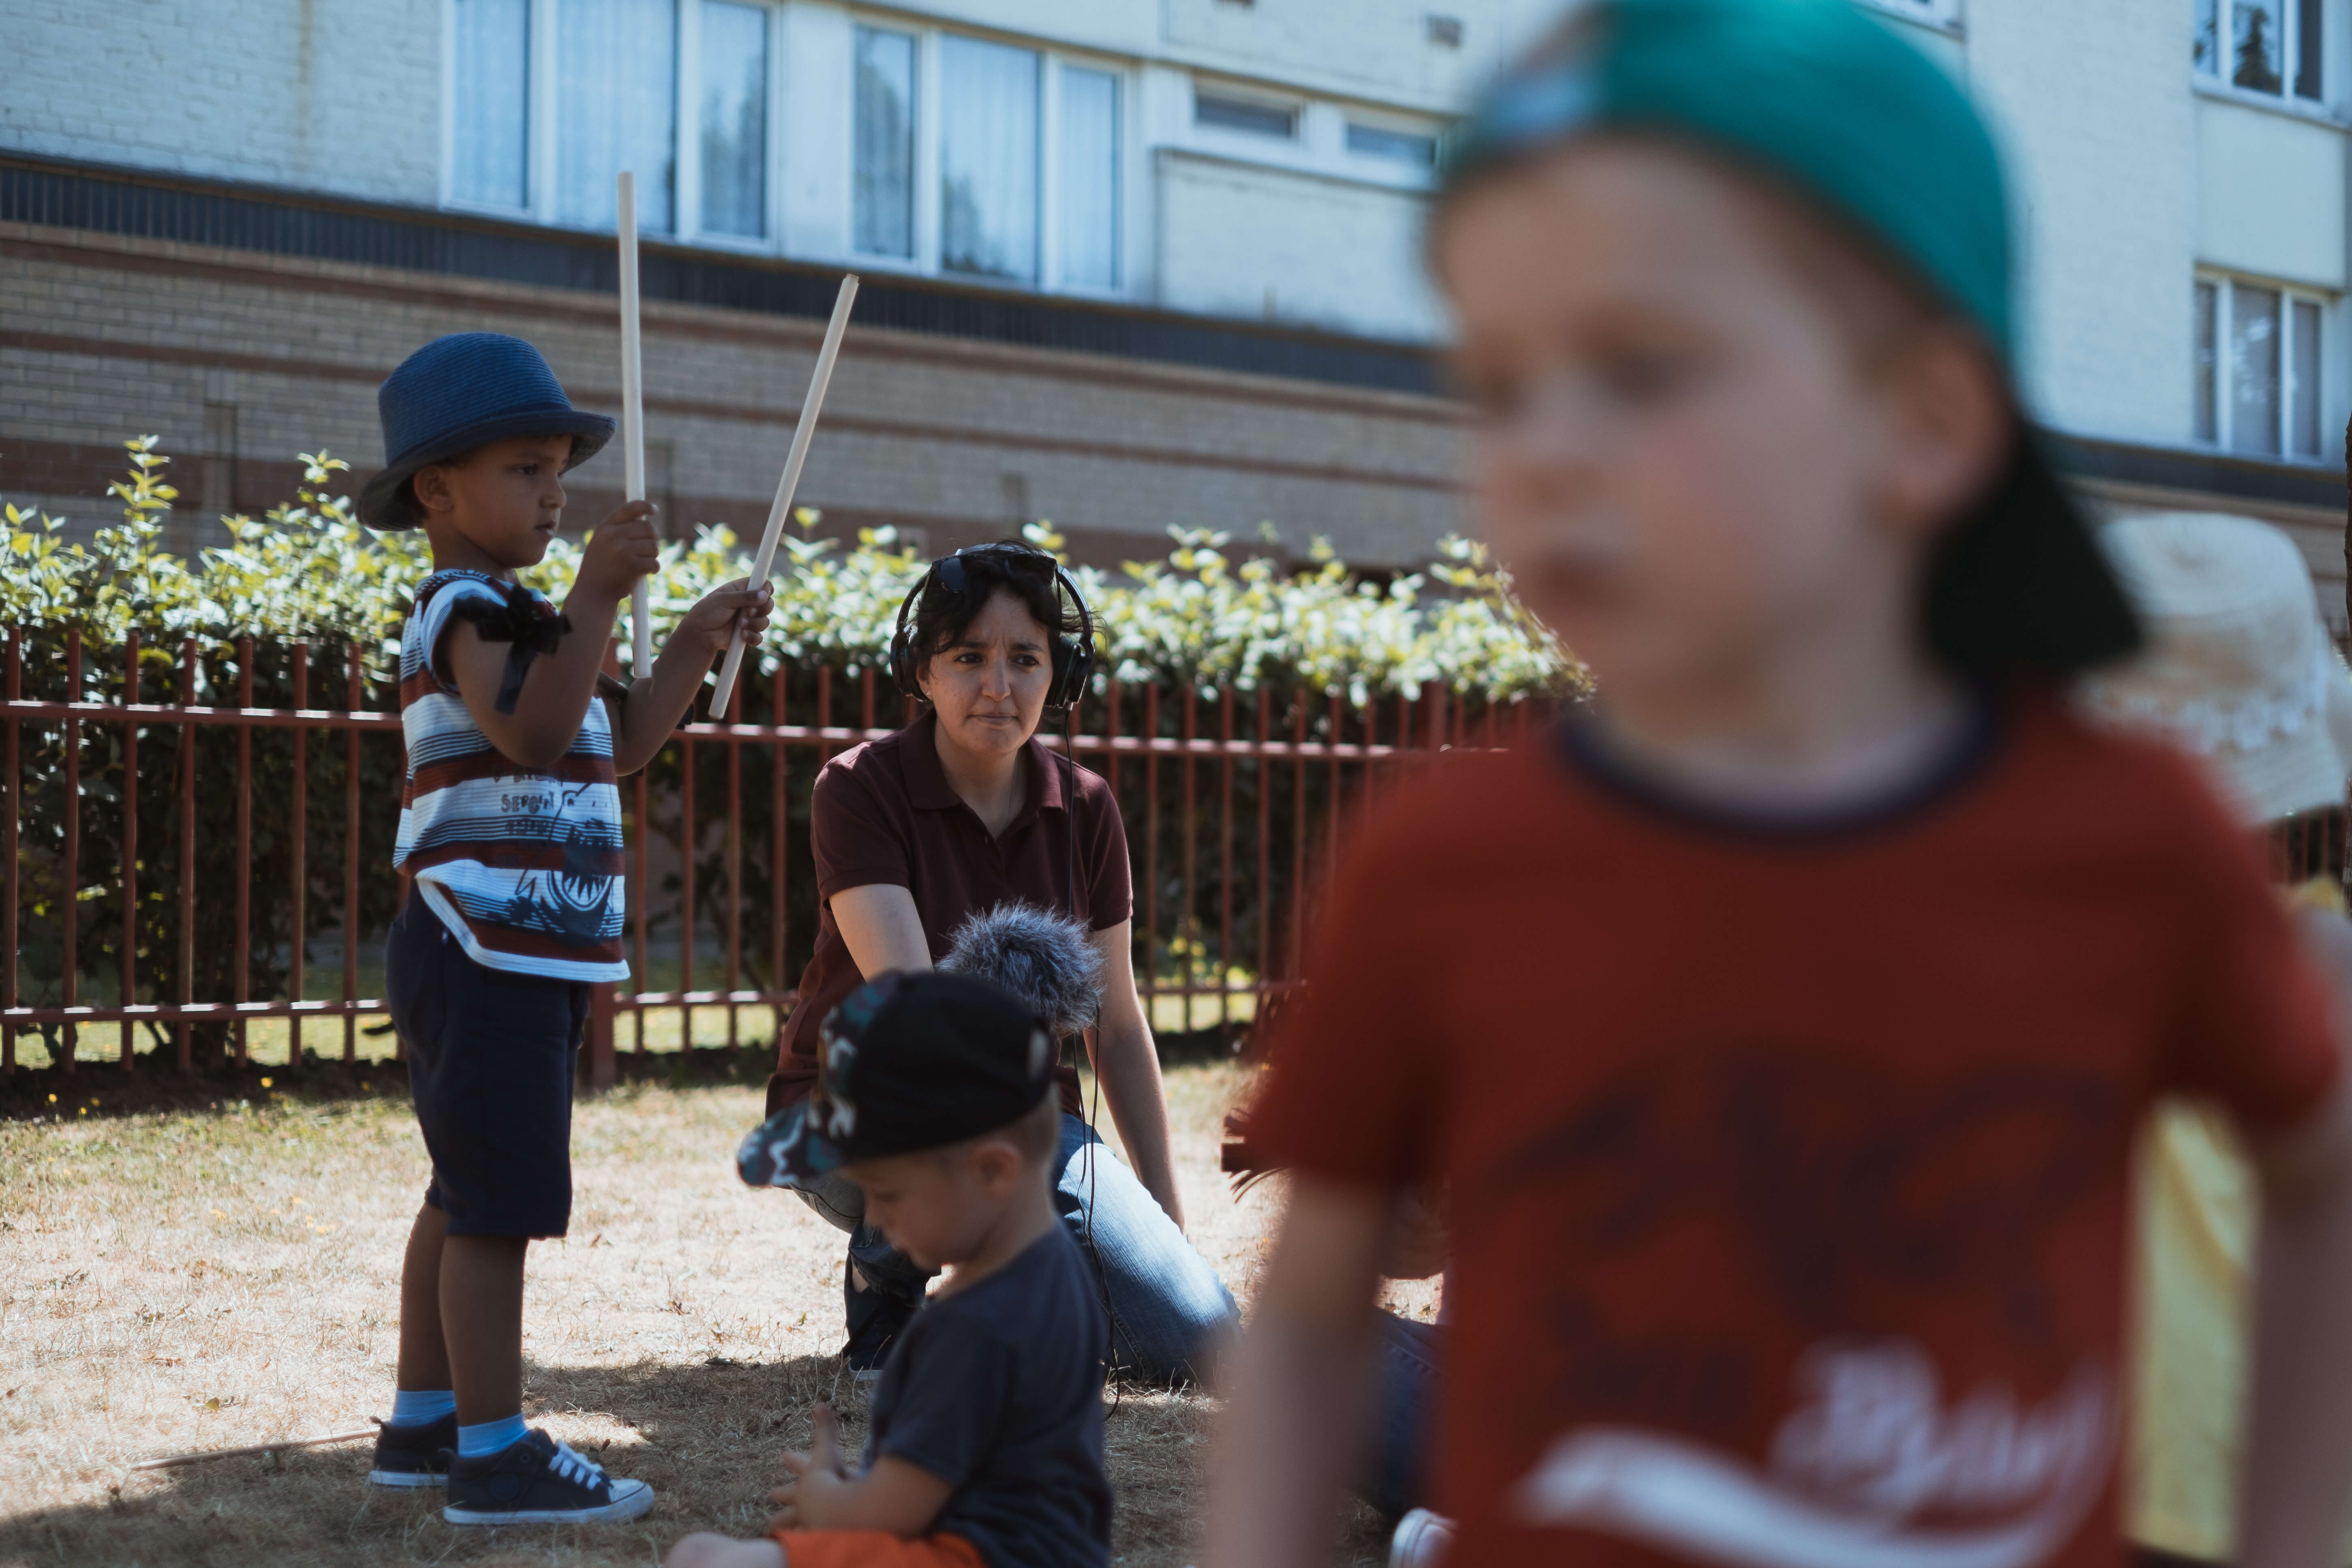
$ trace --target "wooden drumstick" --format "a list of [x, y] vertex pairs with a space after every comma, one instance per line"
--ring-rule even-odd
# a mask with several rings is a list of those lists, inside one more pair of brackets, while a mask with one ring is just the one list
[[[749, 585], [754, 595], [767, 584], [819, 415], [857, 291], [860, 279], [855, 273], [844, 276], [814, 371], [810, 388], [800, 411], [786, 464], [778, 487]], [[712, 721], [723, 721], [743, 656], [744, 646], [740, 626], [733, 632], [709, 710]]]

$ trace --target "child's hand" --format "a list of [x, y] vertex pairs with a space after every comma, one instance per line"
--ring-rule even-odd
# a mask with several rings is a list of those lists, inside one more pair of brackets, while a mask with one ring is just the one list
[[773, 584], [763, 586], [756, 595], [748, 589], [748, 578], [737, 578], [715, 589], [699, 600], [677, 624], [664, 650], [666, 655], [673, 649], [707, 666], [711, 658], [724, 653], [739, 623], [747, 649], [757, 647], [773, 614]]
[[771, 1500], [782, 1506], [769, 1522], [768, 1530], [824, 1528], [825, 1501], [834, 1490], [848, 1482], [839, 1457], [837, 1424], [827, 1405], [814, 1406], [813, 1444], [811, 1451], [786, 1451], [782, 1461], [793, 1479], [771, 1492]]
[[657, 569], [660, 541], [651, 521], [657, 510], [650, 501], [630, 501], [614, 510], [593, 530], [583, 551], [574, 581], [574, 592], [583, 590], [617, 601], [628, 597], [637, 581]]

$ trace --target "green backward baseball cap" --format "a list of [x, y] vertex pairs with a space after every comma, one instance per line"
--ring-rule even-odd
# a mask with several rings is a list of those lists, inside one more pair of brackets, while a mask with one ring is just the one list
[[[1939, 66], [1851, 0], [1592, 0], [1514, 65], [1445, 137], [1441, 162], [1444, 193], [1590, 135], [1645, 134], [1679, 142], [1771, 180], [1924, 283], [1950, 313], [1974, 329], [2013, 379], [2018, 354], [2009, 205], [1998, 149], [1975, 107]], [[2059, 675], [2119, 658], [2139, 646], [2139, 626], [2074, 500], [2063, 489], [2021, 416], [2011, 465], [1990, 492], [1946, 534], [1929, 568], [1924, 613], [1928, 641], [1946, 661], [1969, 672], [2021, 667]]]

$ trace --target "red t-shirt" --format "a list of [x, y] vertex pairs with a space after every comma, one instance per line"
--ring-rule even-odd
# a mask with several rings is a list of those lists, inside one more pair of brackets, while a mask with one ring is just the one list
[[1703, 1563], [1753, 1568], [1843, 1563], [2117, 1564], [2111, 1476], [2119, 1421], [2127, 1149], [2142, 1110], [2159, 1090], [2210, 1095], [2257, 1129], [2290, 1123], [2315, 1107], [2336, 1070], [2324, 1003], [2247, 840], [2174, 755], [2086, 729], [2047, 693], [2006, 697], [1970, 759], [1899, 809], [1804, 831], [1713, 822], [1641, 791], [1575, 742], [1441, 764], [1381, 808], [1336, 876], [1305, 989], [1285, 1020], [1255, 1131], [1276, 1162], [1364, 1188], [1443, 1183], [1454, 1226], [1434, 1506], [1464, 1521], [1449, 1566]]
[[[1017, 900], [1078, 919], [1095, 931], [1110, 929], [1131, 918], [1132, 894], [1128, 846], [1118, 805], [1106, 780], [1031, 740], [1020, 760], [1027, 783], [1024, 808], [995, 838], [948, 783], [936, 751], [936, 714], [927, 708], [912, 724], [888, 737], [852, 748], [824, 764], [813, 789], [811, 839], [820, 904], [818, 934], [780, 1044], [778, 1068], [768, 1087], [769, 1114], [807, 1093], [815, 1082], [818, 1029], [823, 1018], [864, 979], [834, 920], [829, 902], [836, 893], [864, 885], [894, 884], [909, 889], [935, 962], [947, 954], [955, 930], [968, 917]], [[1065, 1110], [1083, 1114], [1076, 1071], [1066, 1066], [1058, 1072]], [[1076, 781], [1075, 823], [1069, 808], [1069, 782]]]

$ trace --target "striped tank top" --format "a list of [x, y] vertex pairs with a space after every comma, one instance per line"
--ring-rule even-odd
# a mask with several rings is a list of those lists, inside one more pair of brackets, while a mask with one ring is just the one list
[[487, 967], [572, 982], [621, 981], [629, 975], [623, 955], [624, 844], [610, 718], [604, 700], [592, 697], [572, 747], [551, 769], [521, 770], [494, 749], [458, 695], [440, 644], [454, 617], [473, 620], [496, 636], [553, 612], [533, 590], [471, 571], [446, 571], [422, 583], [402, 636], [400, 704], [408, 759], [394, 863], [408, 874], [469, 957]]

